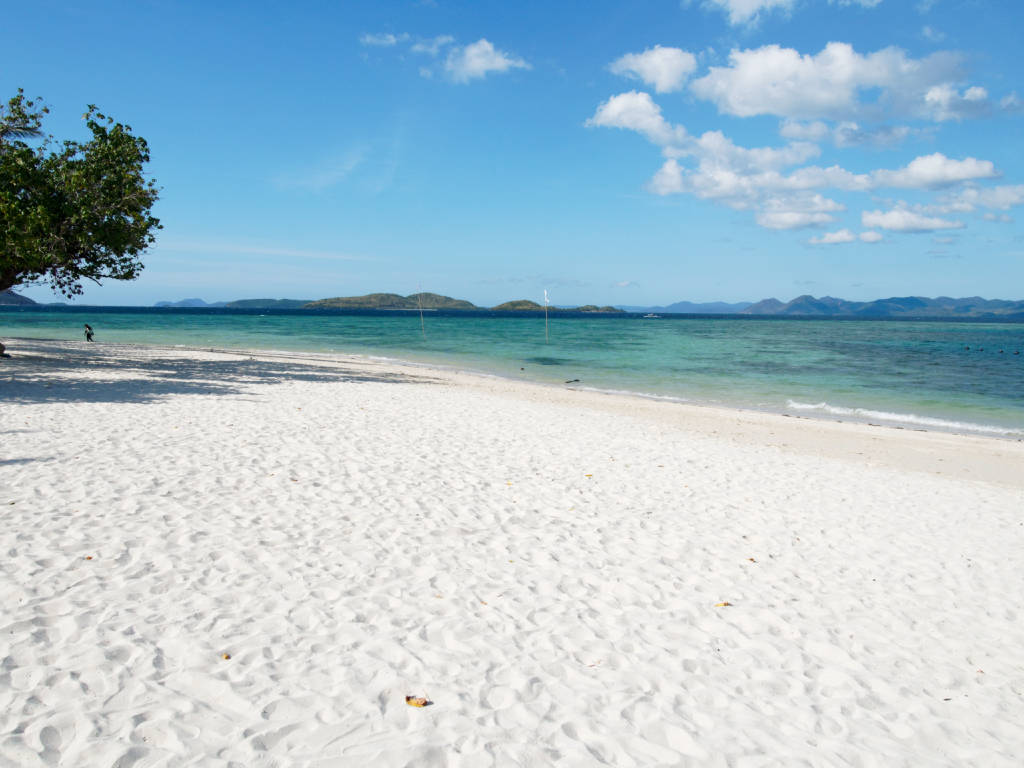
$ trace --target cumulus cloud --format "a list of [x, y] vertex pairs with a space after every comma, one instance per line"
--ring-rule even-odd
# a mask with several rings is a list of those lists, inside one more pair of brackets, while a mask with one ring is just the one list
[[843, 228], [835, 232], [827, 233], [819, 237], [810, 238], [809, 242], [813, 244], [841, 244], [855, 242], [857, 237], [851, 230]]
[[945, 212], [972, 212], [979, 208], [985, 208], [1005, 211], [1013, 207], [1024, 204], [1024, 185], [1006, 185], [986, 188], [970, 186], [944, 197], [937, 208]]
[[758, 224], [769, 229], [795, 229], [826, 224], [834, 221], [833, 212], [845, 210], [844, 206], [819, 194], [807, 195], [772, 197], [762, 202], [761, 209], [756, 218]]
[[673, 126], [662, 116], [660, 107], [654, 102], [650, 95], [644, 92], [631, 91], [611, 97], [600, 105], [594, 115], [584, 123], [589, 127], [612, 127], [638, 131], [656, 145], [665, 146], [675, 143], [682, 143], [686, 137], [686, 130], [680, 126]]
[[763, 211], [756, 215], [757, 223], [763, 227], [771, 229], [795, 229], [831, 223], [834, 219], [830, 214], [819, 212], [795, 211]]
[[938, 121], [957, 120], [974, 117], [981, 117], [991, 113], [992, 107], [986, 89], [978, 86], [970, 87], [960, 93], [951, 83], [945, 83], [931, 87], [925, 94], [924, 100], [931, 113], [932, 118]]
[[[810, 55], [776, 45], [730, 52], [729, 66], [711, 67], [705, 76], [693, 81], [690, 88], [696, 96], [714, 103], [721, 112], [742, 117], [769, 115], [802, 120], [837, 120], [878, 119], [888, 111], [907, 116], [947, 119], [966, 110], [962, 102], [969, 102], [975, 111], [988, 99], [979, 99], [981, 92], [970, 87], [956, 100], [953, 84], [963, 80], [961, 56], [948, 52], [938, 52], [921, 59], [911, 59], [900, 49], [891, 47], [867, 54], [857, 53], [849, 43], [830, 42], [818, 54]], [[879, 94], [876, 100], [862, 101], [862, 96], [874, 92]]]
[[[792, 10], [795, 5], [795, 0], [704, 0], [704, 5], [709, 8], [719, 9], [727, 13], [728, 19], [731, 25], [752, 24], [759, 20], [761, 13], [777, 9], [786, 12]], [[855, 5], [867, 8], [872, 8], [880, 4], [881, 0], [828, 0], [830, 5], [850, 6]]]
[[474, 79], [481, 79], [493, 72], [505, 72], [511, 69], [529, 69], [530, 65], [524, 60], [497, 49], [487, 40], [482, 38], [476, 42], [463, 47], [458, 45], [449, 52], [444, 67], [454, 82], [467, 83]]
[[[661, 150], [662, 164], [647, 183], [647, 190], [658, 195], [688, 194], [704, 200], [712, 200], [739, 210], [752, 210], [759, 225], [773, 229], [791, 229], [829, 224], [844, 206], [820, 193], [826, 190], [866, 192], [882, 189], [938, 190], [953, 188], [939, 205], [897, 205], [892, 211], [865, 212], [864, 227], [908, 232], [963, 227], [961, 222], [938, 218], [951, 213], [972, 211], [979, 207], [1001, 210], [1024, 203], [1024, 185], [981, 188], [977, 182], [1000, 176], [993, 162], [972, 157], [952, 158], [938, 152], [914, 158], [903, 167], [855, 173], [840, 166], [804, 165], [822, 152], [818, 144], [803, 138], [816, 138], [836, 130], [820, 122], [784, 122], [779, 131], [795, 140], [779, 147], [741, 147], [719, 130], [707, 131], [698, 136], [667, 120], [650, 94], [633, 90], [612, 97], [600, 104], [586, 126], [619, 128], [638, 132]], [[864, 232], [860, 241], [870, 243], [882, 240], [876, 232]], [[843, 127], [855, 131], [856, 124]]]
[[898, 188], [935, 188], [971, 180], [991, 178], [998, 176], [992, 161], [984, 161], [969, 157], [962, 160], [951, 159], [940, 153], [934, 153], [930, 155], [917, 157], [903, 168], [895, 171], [887, 170], [878, 170], [871, 173], [875, 186]]
[[706, 0], [706, 6], [719, 8], [727, 13], [730, 24], [735, 25], [751, 23], [756, 21], [762, 11], [777, 9], [790, 10], [794, 4], [794, 0]]
[[786, 138], [819, 142], [831, 136], [832, 128], [822, 121], [804, 122], [787, 119], [780, 125], [779, 134]]
[[904, 232], [926, 232], [940, 230], [964, 228], [964, 223], [957, 221], [951, 221], [935, 217], [929, 217], [905, 208], [895, 208], [886, 212], [879, 210], [861, 212], [862, 224], [866, 227], [875, 227], [891, 231]]
[[398, 34], [386, 33], [372, 34], [368, 33], [360, 36], [360, 43], [366, 46], [387, 47], [391, 47], [396, 45], [409, 39], [409, 35], [405, 33]]
[[841, 122], [835, 128], [833, 134], [833, 141], [837, 147], [844, 148], [866, 145], [880, 146], [890, 146], [900, 143], [913, 133], [913, 129], [907, 126], [880, 126], [872, 128], [861, 128], [856, 122]]
[[1014, 221], [1013, 217], [1006, 214], [985, 213], [983, 216], [984, 220], [992, 222], [1011, 223]]
[[866, 231], [857, 235], [848, 229], [844, 228], [834, 232], [826, 233], [819, 237], [810, 238], [809, 243], [814, 244], [826, 245], [831, 244], [844, 244], [854, 242], [858, 240], [867, 243], [877, 243], [883, 239], [882, 235], [873, 231]]
[[608, 68], [614, 73], [640, 80], [653, 87], [659, 93], [681, 90], [686, 78], [696, 70], [696, 56], [682, 49], [657, 45], [638, 54], [626, 54], [611, 64]]
[[647, 187], [652, 193], [663, 196], [683, 193], [685, 189], [682, 169], [675, 159], [668, 159], [649, 181]]
[[836, 147], [845, 148], [864, 145], [881, 146], [891, 146], [902, 142], [915, 131], [909, 127], [900, 125], [889, 126], [883, 125], [871, 128], [864, 128], [854, 121], [844, 121], [832, 126], [822, 121], [803, 122], [786, 118], [780, 126], [779, 132], [784, 138], [801, 139], [818, 142], [830, 139]]
[[816, 145], [805, 142], [794, 142], [780, 148], [765, 147], [748, 149], [737, 145], [719, 131], [708, 131], [695, 140], [688, 152], [730, 167], [745, 171], [756, 171], [775, 170], [803, 162], [820, 154], [820, 150]]

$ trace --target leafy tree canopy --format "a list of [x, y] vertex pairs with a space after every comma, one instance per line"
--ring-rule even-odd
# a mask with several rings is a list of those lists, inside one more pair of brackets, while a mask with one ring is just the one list
[[[49, 110], [37, 100], [25, 99], [22, 89], [0, 109], [0, 291], [19, 285], [45, 283], [68, 298], [82, 293], [82, 281], [129, 280], [137, 278], [143, 268], [140, 256], [154, 241], [161, 222], [149, 213], [159, 194], [154, 180], [145, 178], [143, 166], [150, 159], [147, 141], [132, 134], [130, 126], [121, 125], [90, 104], [83, 118], [93, 138], [88, 142], [66, 141], [59, 143], [42, 133], [42, 120]], [[39, 139], [36, 147], [27, 143]]]

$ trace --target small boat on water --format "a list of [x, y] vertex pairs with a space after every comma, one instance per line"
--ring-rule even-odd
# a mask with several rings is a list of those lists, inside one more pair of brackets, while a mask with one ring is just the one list
[[661, 317], [660, 315], [652, 313], [649, 313], [642, 316], [642, 319], [660, 319]]

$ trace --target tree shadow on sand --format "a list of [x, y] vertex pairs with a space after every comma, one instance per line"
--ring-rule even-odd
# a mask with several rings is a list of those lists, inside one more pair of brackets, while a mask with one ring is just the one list
[[13, 356], [0, 362], [0, 402], [31, 404], [81, 402], [147, 403], [179, 395], [243, 396], [249, 394], [249, 385], [283, 383], [296, 381], [341, 384], [383, 383], [392, 384], [417, 384], [438, 383], [436, 378], [353, 368], [338, 361], [305, 359], [286, 355], [264, 355], [254, 358], [243, 352], [223, 352], [218, 359], [200, 359], [164, 353], [160, 350], [125, 347], [106, 349], [102, 346], [60, 342], [20, 340], [9, 346]]

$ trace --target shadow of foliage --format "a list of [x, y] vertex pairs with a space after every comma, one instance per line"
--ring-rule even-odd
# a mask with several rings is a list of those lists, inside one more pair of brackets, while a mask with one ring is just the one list
[[361, 370], [339, 361], [260, 353], [258, 359], [243, 352], [218, 351], [215, 360], [181, 356], [158, 349], [51, 341], [17, 340], [7, 346], [13, 356], [0, 362], [0, 402], [27, 403], [107, 402], [144, 403], [179, 395], [205, 395], [240, 396], [248, 394], [248, 385], [277, 384], [296, 381], [343, 384], [375, 383], [410, 384], [437, 383], [432, 377]]

